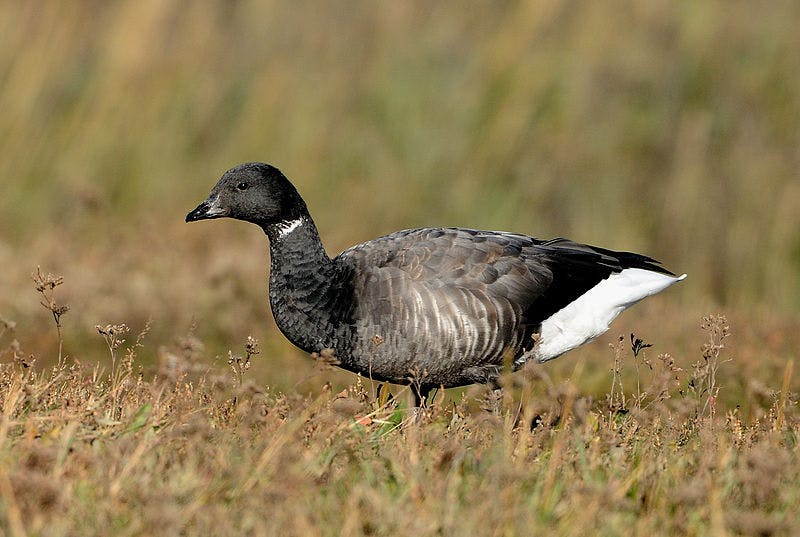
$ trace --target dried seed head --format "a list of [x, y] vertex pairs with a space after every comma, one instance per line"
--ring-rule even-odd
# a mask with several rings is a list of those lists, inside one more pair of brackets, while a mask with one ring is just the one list
[[338, 365], [342, 362], [335, 356], [335, 351], [330, 348], [326, 348], [317, 353], [312, 353], [311, 355], [318, 363], [323, 365], [332, 366]]
[[248, 336], [245, 347], [248, 359], [248, 362], [251, 356], [256, 355], [260, 353], [259, 343], [257, 339], [252, 336]]
[[103, 336], [107, 344], [111, 350], [115, 350], [121, 346], [125, 341], [125, 339], [121, 337], [131, 331], [126, 324], [122, 323], [123, 324], [105, 325], [94, 325], [99, 334]]
[[35, 287], [38, 292], [43, 292], [46, 290], [52, 290], [57, 286], [62, 284], [64, 280], [62, 276], [54, 275], [49, 273], [45, 275], [41, 273], [41, 269], [38, 265], [36, 272], [31, 274], [31, 277], [35, 284]]

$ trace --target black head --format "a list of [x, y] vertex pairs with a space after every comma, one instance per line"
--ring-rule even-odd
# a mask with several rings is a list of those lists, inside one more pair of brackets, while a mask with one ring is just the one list
[[227, 171], [213, 188], [208, 198], [186, 216], [186, 222], [225, 217], [229, 217], [254, 223], [263, 227], [285, 221], [295, 220], [307, 213], [306, 205], [295, 188], [279, 169], [265, 163], [246, 163], [235, 167]]

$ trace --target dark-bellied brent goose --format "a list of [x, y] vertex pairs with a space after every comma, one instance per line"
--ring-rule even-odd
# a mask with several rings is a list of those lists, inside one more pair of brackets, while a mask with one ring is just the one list
[[186, 221], [230, 217], [260, 225], [270, 240], [269, 300], [276, 324], [288, 340], [306, 352], [332, 356], [340, 367], [376, 380], [413, 385], [416, 398], [433, 388], [495, 382], [511, 355], [516, 370], [529, 361], [546, 362], [601, 335], [625, 308], [682, 280], [647, 256], [595, 247], [561, 238], [542, 240], [514, 233], [455, 228], [428, 228], [399, 231], [352, 247], [332, 259], [327, 255], [304, 200], [280, 170], [265, 163], [246, 163], [226, 171], [206, 200], [186, 216]]

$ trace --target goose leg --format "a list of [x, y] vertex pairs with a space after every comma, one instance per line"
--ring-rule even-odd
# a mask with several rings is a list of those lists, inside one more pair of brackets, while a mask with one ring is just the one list
[[426, 384], [419, 385], [415, 383], [411, 383], [411, 388], [415, 401], [415, 407], [420, 408], [424, 408], [430, 400], [429, 397], [431, 391], [437, 387], [434, 385], [424, 385]]

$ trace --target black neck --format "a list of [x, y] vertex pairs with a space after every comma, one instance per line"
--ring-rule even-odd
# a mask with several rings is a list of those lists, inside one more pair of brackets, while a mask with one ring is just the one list
[[307, 212], [294, 220], [262, 226], [269, 239], [271, 260], [269, 294], [271, 307], [276, 323], [285, 336], [293, 343], [307, 352], [319, 352], [327, 347], [344, 354], [345, 349], [337, 349], [346, 339], [344, 332], [347, 328], [341, 317], [348, 313], [341, 310], [343, 304], [348, 303], [347, 290], [349, 279], [342, 273], [342, 269], [332, 262], [325, 251], [316, 228]]
[[262, 228], [269, 238], [271, 258], [271, 268], [282, 265], [289, 265], [296, 269], [309, 268], [313, 266], [323, 267], [331, 262], [323, 246], [314, 222], [308, 214], [302, 214], [295, 220], [285, 221], [263, 225]]

